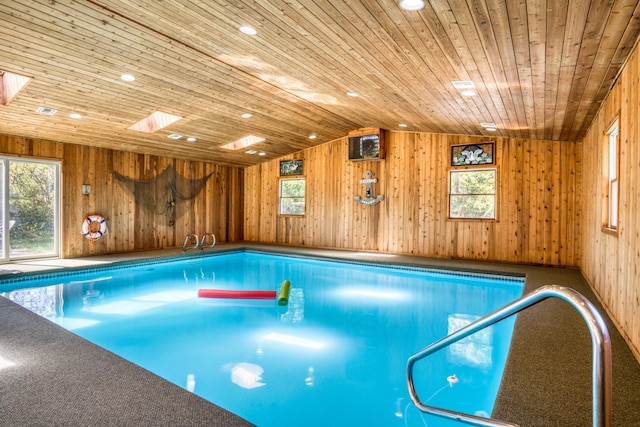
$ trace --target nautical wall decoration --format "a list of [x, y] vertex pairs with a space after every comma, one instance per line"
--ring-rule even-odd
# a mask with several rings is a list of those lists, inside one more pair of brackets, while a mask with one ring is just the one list
[[116, 181], [131, 192], [137, 204], [148, 211], [152, 212], [157, 215], [166, 215], [169, 227], [175, 225], [176, 217], [180, 217], [184, 213], [184, 209], [176, 209], [176, 204], [181, 201], [192, 200], [203, 189], [206, 183], [213, 175], [213, 172], [199, 179], [192, 179], [186, 178], [177, 173], [173, 165], [169, 165], [163, 172], [150, 179], [135, 179], [127, 177], [114, 171], [113, 176]]
[[357, 202], [361, 204], [370, 206], [375, 205], [384, 200], [384, 195], [379, 195], [374, 198], [373, 195], [373, 184], [377, 183], [377, 179], [373, 177], [372, 173], [369, 169], [366, 173], [366, 178], [359, 181], [361, 185], [362, 184], [366, 185], [365, 197], [355, 196], [354, 199]]
[[488, 164], [494, 164], [494, 145], [493, 141], [488, 143], [484, 143], [469, 145], [464, 145], [452, 146], [452, 151], [451, 166], [483, 165]]

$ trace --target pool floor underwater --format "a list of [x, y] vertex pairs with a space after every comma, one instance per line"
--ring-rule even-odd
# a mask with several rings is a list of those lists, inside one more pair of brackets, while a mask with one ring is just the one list
[[[74, 425], [98, 425], [247, 426], [251, 424], [181, 388], [98, 347], [5, 299], [0, 297], [0, 424], [9, 426]], [[547, 300], [519, 314], [515, 326], [511, 349], [492, 417], [526, 426], [591, 426], [591, 344], [588, 330], [579, 314], [564, 301]], [[600, 307], [579, 270], [445, 260], [260, 245], [231, 244], [218, 246], [216, 252], [245, 248], [319, 256], [399, 263], [466, 270], [517, 273], [526, 273], [525, 294], [544, 284], [557, 284], [574, 288]], [[640, 426], [640, 366], [621, 336], [607, 318], [613, 352], [613, 426]], [[112, 262], [127, 259], [127, 254], [109, 257], [97, 257], [76, 261], [77, 265], [94, 262]], [[156, 251], [128, 255], [135, 258], [172, 255], [177, 251]], [[38, 268], [31, 263], [10, 265], [11, 270], [30, 271]], [[60, 260], [58, 264], [48, 260], [46, 268], [75, 265], [73, 260]]]

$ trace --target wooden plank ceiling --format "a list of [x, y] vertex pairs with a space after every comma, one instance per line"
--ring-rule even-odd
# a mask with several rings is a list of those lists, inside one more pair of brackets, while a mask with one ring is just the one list
[[[0, 105], [0, 133], [241, 166], [248, 166], [344, 136], [350, 131], [364, 126], [396, 130], [573, 141], [581, 139], [639, 36], [639, 1], [607, 0], [430, 0], [421, 11], [408, 12], [391, 0], [204, 0], [1, 0], [0, 5], [0, 70], [33, 78], [8, 105]], [[155, 110], [181, 116], [181, 120], [151, 135], [126, 129]], [[247, 155], [244, 150], [230, 151], [220, 147], [249, 134], [266, 139], [252, 148], [267, 155]], [[478, 95], [466, 98], [450, 83], [454, 80], [471, 80]], [[51, 117], [34, 112], [40, 105], [59, 110]], [[245, 35], [238, 30], [244, 24], [256, 28], [257, 35]], [[131, 84], [119, 79], [124, 72], [137, 77]], [[482, 123], [495, 122], [496, 132], [484, 130]], [[166, 137], [171, 133], [185, 135], [177, 141]], [[67, 117], [73, 112], [83, 115], [80, 120]], [[187, 135], [198, 139], [187, 143]]]

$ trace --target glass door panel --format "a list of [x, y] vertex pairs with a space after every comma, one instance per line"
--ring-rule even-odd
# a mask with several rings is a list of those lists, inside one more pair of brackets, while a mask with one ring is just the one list
[[8, 221], [3, 221], [9, 230], [8, 237], [10, 258], [58, 256], [57, 224], [58, 220], [58, 163], [15, 160], [9, 160], [8, 211]]
[[[6, 203], [5, 196], [5, 185], [0, 185], [0, 263], [8, 259], [8, 254], [6, 242], [5, 234], [4, 230], [9, 226], [5, 219], [5, 207]], [[0, 159], [0, 184], [6, 180], [5, 175], [6, 164], [7, 162], [6, 160]]]

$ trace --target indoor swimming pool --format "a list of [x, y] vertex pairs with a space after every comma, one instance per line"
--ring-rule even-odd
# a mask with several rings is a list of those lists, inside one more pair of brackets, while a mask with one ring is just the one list
[[[189, 257], [64, 274], [56, 273], [18, 280], [14, 278], [0, 282], [2, 295], [96, 344], [262, 427], [301, 426], [450, 426], [459, 424], [419, 413], [408, 396], [405, 372], [407, 359], [422, 348], [523, 295], [524, 277], [458, 273], [403, 266], [383, 266], [242, 251], [231, 253]], [[515, 316], [443, 349], [416, 365], [415, 383], [424, 403], [466, 413], [490, 416], [509, 347]], [[198, 297], [198, 289], [279, 291], [285, 279], [290, 283], [287, 304], [279, 305], [277, 299], [223, 299]]]

